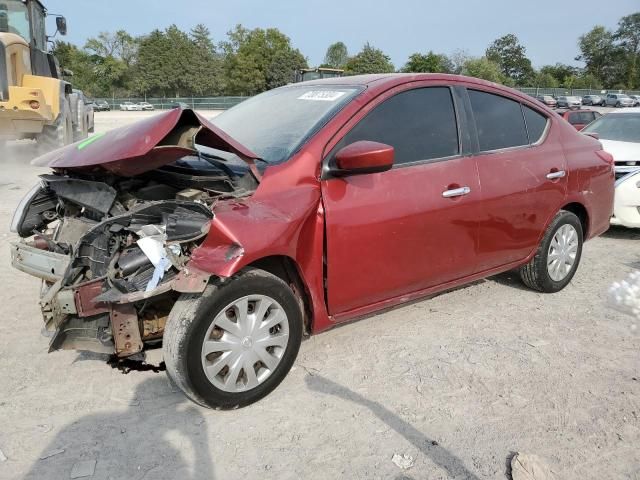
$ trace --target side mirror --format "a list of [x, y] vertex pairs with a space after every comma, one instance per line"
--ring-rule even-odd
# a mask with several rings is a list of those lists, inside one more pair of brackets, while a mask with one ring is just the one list
[[370, 141], [358, 141], [347, 146], [339, 150], [336, 154], [335, 159], [337, 168], [332, 169], [332, 175], [339, 176], [383, 172], [391, 169], [394, 162], [394, 147], [382, 143]]
[[56, 17], [56, 26], [57, 30], [61, 35], [65, 36], [67, 33], [67, 25], [66, 18], [63, 16], [60, 16]]

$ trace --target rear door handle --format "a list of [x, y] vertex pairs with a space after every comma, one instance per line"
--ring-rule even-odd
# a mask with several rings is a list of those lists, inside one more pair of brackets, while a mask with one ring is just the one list
[[442, 192], [442, 197], [446, 198], [450, 198], [467, 195], [471, 192], [470, 188], [466, 186], [458, 188], [449, 190], [447, 190]]
[[546, 178], [549, 179], [557, 179], [565, 177], [566, 173], [564, 170], [558, 170], [560, 171], [551, 172], [546, 175]]

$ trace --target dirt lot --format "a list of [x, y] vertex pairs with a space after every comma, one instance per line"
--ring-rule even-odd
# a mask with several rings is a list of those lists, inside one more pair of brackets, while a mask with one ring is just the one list
[[[506, 274], [330, 331], [304, 342], [292, 372], [275, 392], [259, 403], [238, 411], [218, 412], [196, 407], [169, 385], [164, 373], [135, 372], [125, 375], [109, 367], [101, 356], [68, 352], [47, 353], [48, 340], [40, 335], [41, 321], [37, 305], [39, 282], [9, 266], [9, 222], [15, 205], [41, 172], [24, 161], [33, 147], [27, 143], [16, 143], [0, 156], [4, 171], [0, 185], [0, 300], [5, 312], [0, 321], [0, 451], [0, 478], [65, 479], [87, 468], [93, 479], [286, 479], [373, 478], [396, 479], [505, 479], [511, 452], [520, 451], [540, 455], [562, 479], [640, 479], [640, 335], [632, 319], [605, 306], [607, 287], [640, 266], [640, 232], [616, 228], [585, 246], [581, 265], [573, 282], [561, 294], [545, 295], [526, 290], [514, 275]], [[98, 113], [97, 130], [108, 129], [144, 115], [131, 112]], [[403, 471], [390, 460], [395, 453], [411, 456], [414, 466]]]

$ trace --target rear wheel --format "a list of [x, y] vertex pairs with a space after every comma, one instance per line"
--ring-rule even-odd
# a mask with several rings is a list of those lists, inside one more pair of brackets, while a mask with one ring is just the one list
[[41, 134], [38, 135], [36, 139], [38, 143], [38, 150], [43, 153], [46, 153], [72, 143], [73, 139], [73, 128], [70, 105], [68, 100], [65, 96], [61, 101], [60, 114], [53, 125], [45, 125]]
[[567, 211], [560, 211], [552, 221], [545, 234], [534, 257], [529, 263], [520, 268], [520, 275], [524, 283], [530, 288], [547, 293], [552, 293], [560, 291], [571, 281], [580, 262], [583, 242], [583, 231], [580, 221], [576, 215]]
[[247, 269], [234, 276], [224, 283], [208, 286], [202, 295], [182, 295], [171, 312], [164, 332], [163, 351], [168, 375], [189, 398], [204, 406], [220, 409], [230, 409], [245, 406], [259, 400], [275, 389], [288, 373], [297, 355], [302, 337], [302, 313], [297, 299], [289, 285], [279, 278], [263, 270]]

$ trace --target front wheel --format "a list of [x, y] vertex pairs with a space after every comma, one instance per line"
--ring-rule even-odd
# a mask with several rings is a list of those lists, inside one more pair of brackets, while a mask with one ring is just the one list
[[299, 301], [287, 283], [270, 273], [256, 269], [246, 269], [226, 281], [209, 285], [202, 295], [183, 295], [171, 311], [164, 334], [163, 351], [168, 375], [190, 399], [206, 407], [221, 409], [231, 409], [248, 405], [259, 400], [276, 388], [288, 373], [297, 355], [302, 340], [303, 322]]
[[583, 242], [583, 232], [581, 222], [575, 214], [563, 210], [556, 215], [549, 226], [540, 244], [536, 253], [530, 262], [520, 268], [520, 275], [525, 285], [533, 289], [547, 293], [554, 293], [563, 289], [572, 279], [580, 262]]

